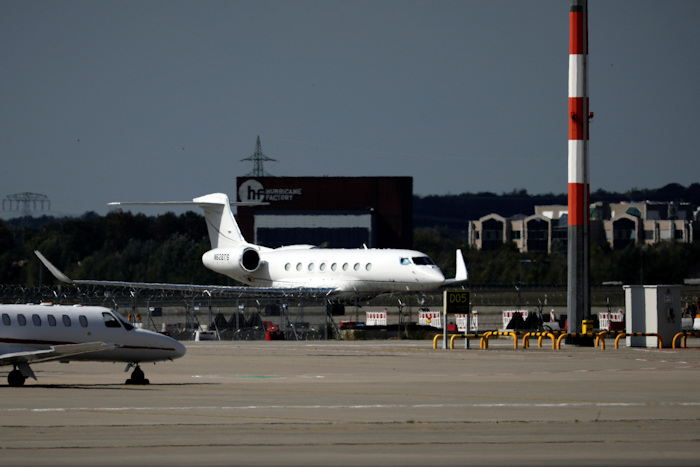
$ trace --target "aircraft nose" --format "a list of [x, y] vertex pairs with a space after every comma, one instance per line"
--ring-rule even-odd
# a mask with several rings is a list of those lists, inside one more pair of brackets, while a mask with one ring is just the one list
[[435, 281], [441, 285], [446, 281], [445, 277], [441, 270], [438, 268], [436, 268], [434, 272]]
[[156, 338], [157, 346], [160, 350], [158, 354], [163, 356], [163, 358], [172, 359], [172, 360], [183, 357], [186, 353], [186, 347], [180, 342], [168, 336], [153, 333], [152, 336]]
[[186, 347], [180, 342], [173, 339], [170, 339], [173, 341], [174, 353], [175, 354], [172, 358], [174, 359], [182, 357], [186, 354]]
[[432, 268], [423, 270], [424, 273], [427, 278], [426, 282], [427, 282], [432, 286], [436, 286], [436, 287], [441, 285], [445, 282], [445, 278], [443, 274], [439, 268], [435, 267], [430, 267]]

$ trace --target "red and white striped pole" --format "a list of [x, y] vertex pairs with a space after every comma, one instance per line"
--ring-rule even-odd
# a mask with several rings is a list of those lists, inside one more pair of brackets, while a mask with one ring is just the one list
[[589, 139], [588, 61], [587, 0], [572, 0], [570, 11], [569, 97], [568, 189], [568, 303], [567, 307], [568, 317], [568, 333], [581, 333], [582, 320], [590, 314], [589, 263], [590, 198], [589, 179], [588, 144]]

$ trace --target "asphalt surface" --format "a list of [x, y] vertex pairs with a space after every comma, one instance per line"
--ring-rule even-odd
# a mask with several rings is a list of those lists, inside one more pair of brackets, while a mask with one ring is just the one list
[[[28, 380], [24, 388], [0, 387], [0, 465], [146, 465], [150, 466], [265, 465], [380, 465], [384, 466], [501, 465], [700, 465], [700, 339], [688, 339], [689, 349], [615, 348], [610, 340], [606, 350], [565, 346], [558, 351], [532, 341], [530, 349], [514, 349], [510, 338], [490, 342], [490, 349], [432, 350], [432, 341], [286, 342], [188, 342], [188, 355], [177, 361], [143, 366], [150, 386], [126, 386], [123, 364], [75, 362], [69, 364], [51, 363], [33, 366], [39, 381]], [[8, 367], [2, 367], [0, 383], [5, 384]]]

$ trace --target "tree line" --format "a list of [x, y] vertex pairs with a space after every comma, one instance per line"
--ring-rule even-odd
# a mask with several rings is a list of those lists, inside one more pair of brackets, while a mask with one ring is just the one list
[[34, 250], [39, 250], [54, 264], [72, 279], [87, 279], [150, 282], [192, 283], [222, 285], [229, 283], [227, 278], [204, 267], [201, 262], [201, 256], [211, 248], [204, 217], [194, 212], [187, 212], [178, 216], [171, 212], [154, 217], [128, 212], [114, 211], [104, 216], [88, 213], [78, 218], [50, 219], [39, 227], [29, 225], [19, 226], [4, 222], [0, 223], [0, 284], [24, 284], [31, 286], [55, 283], [54, 279], [34, 255]]
[[[191, 211], [177, 216], [171, 212], [153, 217], [116, 210], [102, 217], [91, 211], [78, 218], [58, 218], [46, 217], [16, 219], [8, 222], [0, 221], [0, 283], [32, 286], [56, 283], [32, 252], [37, 249], [71, 278], [144, 282], [188, 283], [222, 285], [235, 282], [202, 266], [201, 255], [211, 248], [203, 215]], [[494, 251], [482, 251], [469, 248], [465, 232], [454, 219], [464, 212], [459, 206], [473, 205], [465, 219], [473, 220], [493, 211], [505, 216], [514, 211], [521, 212], [537, 204], [567, 204], [565, 195], [529, 195], [522, 190], [506, 194], [465, 194], [453, 196], [418, 198], [414, 205], [415, 217], [433, 202], [436, 206], [431, 214], [434, 222], [427, 226], [420, 224], [426, 220], [415, 222], [414, 248], [429, 255], [448, 277], [453, 277], [455, 269], [455, 249], [461, 249], [468, 266], [471, 284], [498, 284], [565, 285], [567, 280], [566, 251], [547, 253], [520, 253], [512, 242]], [[614, 252], [607, 243], [591, 246], [591, 285], [614, 281], [632, 284], [682, 283], [687, 277], [700, 277], [700, 243], [689, 244], [668, 241], [641, 248], [633, 246]], [[694, 184], [687, 188], [673, 184], [657, 190], [633, 190], [626, 194], [610, 194], [601, 190], [591, 199], [630, 200], [654, 199], [700, 203], [700, 184]], [[483, 208], [481, 201], [492, 198], [494, 202]]]
[[[446, 226], [457, 232], [468, 229], [468, 221], [477, 220], [486, 215], [496, 213], [506, 218], [519, 214], [530, 215], [534, 214], [536, 205], [566, 205], [568, 201], [567, 194], [528, 194], [526, 190], [520, 189], [498, 195], [490, 192], [464, 193], [456, 195], [446, 195], [414, 196], [413, 200], [414, 228]], [[663, 202], [689, 203], [695, 206], [700, 206], [700, 183], [695, 183], [686, 188], [679, 184], [673, 183], [657, 189], [639, 189], [635, 188], [623, 193], [609, 191], [599, 189], [591, 193], [591, 201], [612, 203], [627, 202], [642, 202], [647, 200]]]

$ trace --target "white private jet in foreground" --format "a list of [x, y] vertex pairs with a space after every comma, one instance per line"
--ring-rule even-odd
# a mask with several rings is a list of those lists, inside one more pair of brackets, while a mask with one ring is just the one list
[[27, 377], [36, 378], [29, 364], [53, 361], [67, 362], [79, 361], [128, 362], [125, 372], [135, 367], [127, 384], [149, 384], [140, 368], [139, 363], [171, 360], [184, 356], [186, 352], [185, 346], [172, 338], [150, 331], [136, 328], [126, 321], [117, 313], [103, 307], [41, 304], [37, 305], [28, 304], [24, 305], [0, 305], [0, 366], [12, 365], [14, 369], [8, 373], [8, 384], [14, 387], [23, 386]]
[[466, 281], [469, 277], [461, 251], [456, 250], [456, 278], [446, 280], [443, 274], [428, 256], [418, 251], [395, 249], [324, 249], [309, 245], [292, 245], [274, 249], [249, 243], [243, 237], [232, 213], [230, 206], [250, 203], [231, 203], [227, 195], [220, 193], [215, 193], [196, 198], [192, 202], [108, 203], [113, 206], [144, 205], [175, 206], [198, 206], [204, 210], [212, 249], [203, 255], [202, 262], [206, 267], [250, 286], [242, 287], [138, 283], [86, 280], [72, 280], [66, 276], [37, 251], [37, 255], [58, 279], [68, 283], [196, 290], [222, 290], [251, 292], [294, 291], [325, 294], [334, 299], [370, 297], [389, 292], [419, 292], [433, 290], [442, 286]]

